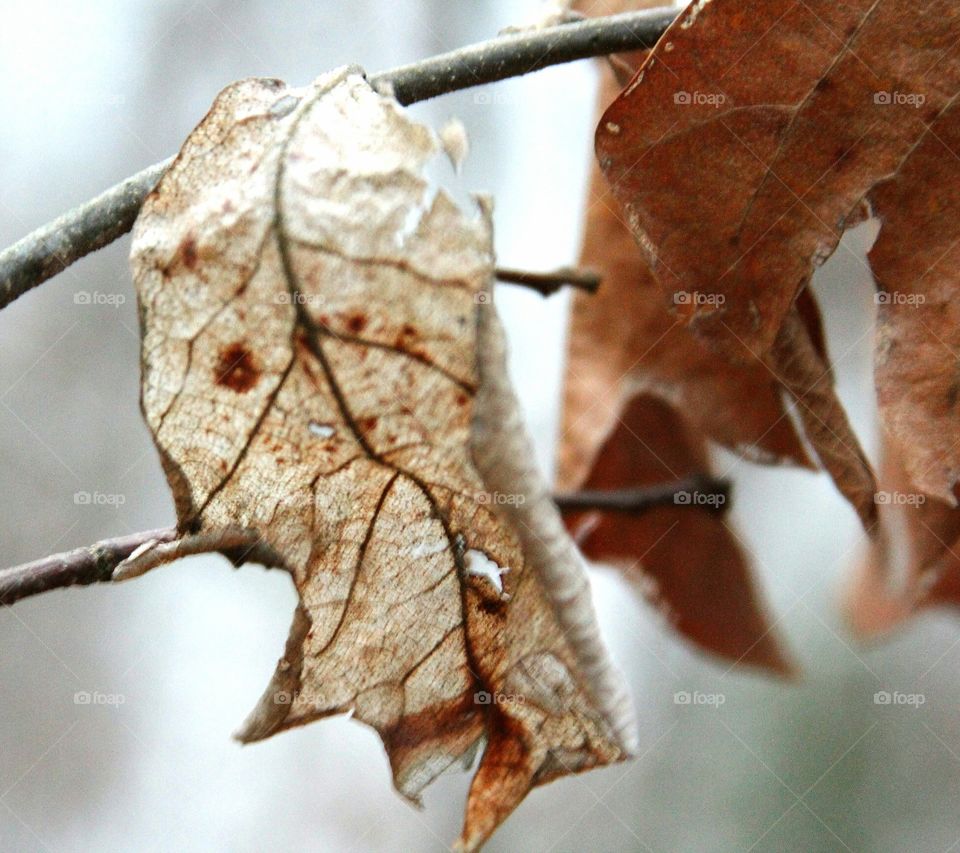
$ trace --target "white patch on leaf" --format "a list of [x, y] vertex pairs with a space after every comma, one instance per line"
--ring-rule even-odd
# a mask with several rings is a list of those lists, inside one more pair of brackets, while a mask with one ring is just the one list
[[331, 424], [322, 424], [315, 421], [310, 421], [308, 425], [308, 429], [311, 434], [319, 438], [324, 439], [330, 438], [335, 434], [336, 430]]
[[501, 567], [481, 551], [470, 549], [465, 554], [467, 574], [487, 579], [499, 594], [503, 595], [503, 586], [502, 575], [509, 571], [509, 567]]

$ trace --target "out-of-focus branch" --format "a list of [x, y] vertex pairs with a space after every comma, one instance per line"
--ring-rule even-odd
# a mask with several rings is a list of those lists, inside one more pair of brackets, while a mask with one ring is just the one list
[[[191, 543], [204, 541], [196, 536], [179, 536], [174, 527], [145, 531], [107, 540], [0, 571], [0, 605], [10, 605], [21, 599], [59, 588], [113, 581], [116, 568], [141, 549], [154, 546], [165, 552], [163, 561], [199, 552]], [[598, 510], [628, 513], [641, 513], [661, 506], [672, 505], [723, 511], [729, 496], [729, 483], [708, 478], [692, 478], [678, 482], [635, 489], [611, 491], [587, 491], [555, 496], [555, 502], [562, 512]], [[221, 551], [238, 565], [246, 561], [278, 565], [276, 555], [252, 534], [246, 537], [238, 533], [232, 537], [225, 536], [219, 543], [208, 544], [199, 550]]]
[[552, 295], [566, 286], [577, 288], [594, 294], [601, 284], [601, 276], [593, 270], [564, 267], [551, 272], [541, 273], [505, 268], [496, 268], [496, 279], [502, 282], [519, 285], [535, 291], [544, 296]]
[[675, 482], [637, 488], [605, 491], [581, 491], [556, 496], [554, 500], [561, 512], [568, 513], [594, 510], [635, 514], [665, 506], [699, 508], [707, 511], [721, 513], [726, 510], [730, 494], [730, 485], [728, 481], [704, 477], [693, 477]]
[[[676, 15], [676, 9], [663, 8], [616, 15], [503, 36], [369, 77], [371, 84], [380, 90], [391, 92], [404, 106], [471, 87], [499, 81], [570, 61], [653, 46]], [[131, 229], [143, 201], [173, 160], [167, 160], [150, 166], [21, 239], [0, 254], [0, 309], [88, 254], [107, 245]]]
[[0, 572], [0, 604], [9, 605], [21, 599], [54, 589], [77, 585], [87, 585], [111, 581], [113, 571], [117, 565], [127, 558], [138, 548], [150, 542], [169, 542], [175, 540], [178, 534], [174, 527], [146, 531], [99, 542], [93, 545], [50, 556]]

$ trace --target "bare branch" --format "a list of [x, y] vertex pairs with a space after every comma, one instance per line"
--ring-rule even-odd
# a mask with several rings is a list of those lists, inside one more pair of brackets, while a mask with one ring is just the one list
[[168, 542], [175, 540], [177, 536], [176, 528], [164, 528], [137, 533], [101, 542], [71, 551], [50, 556], [0, 572], [0, 604], [9, 605], [21, 599], [57, 588], [111, 581], [114, 568], [137, 549], [151, 541]]
[[[459, 90], [495, 82], [570, 61], [653, 46], [677, 13], [673, 8], [661, 8], [587, 20], [534, 31], [507, 35], [369, 77], [372, 85], [392, 93], [403, 104], [407, 105]], [[152, 165], [28, 235], [0, 253], [0, 309], [85, 256], [105, 246], [130, 230], [145, 198], [173, 160]]]
[[567, 286], [574, 287], [592, 293], [597, 291], [601, 283], [601, 276], [593, 270], [564, 267], [551, 272], [541, 273], [498, 267], [496, 271], [496, 278], [501, 282], [519, 285], [536, 291], [544, 296], [549, 296]]
[[664, 506], [699, 508], [712, 512], [723, 513], [726, 509], [730, 493], [730, 484], [726, 481], [703, 477], [693, 477], [676, 482], [639, 488], [605, 491], [582, 491], [556, 496], [554, 500], [561, 512], [568, 513], [592, 510], [636, 514]]
[[[212, 551], [223, 553], [237, 566], [249, 561], [272, 566], [281, 565], [277, 555], [264, 543], [247, 531], [238, 530], [215, 541], [191, 534], [179, 535], [175, 527], [144, 531], [112, 539], [0, 571], [0, 605], [10, 605], [21, 599], [59, 588], [113, 581], [134, 577], [158, 564], [191, 554]], [[686, 480], [649, 487], [616, 491], [587, 491], [555, 496], [554, 501], [562, 512], [597, 510], [639, 514], [663, 505], [686, 506], [722, 512], [729, 496], [729, 484], [724, 481], [695, 477]], [[145, 555], [141, 564], [134, 558], [121, 578], [115, 576], [114, 571], [137, 551]]]
[[53, 277], [84, 256], [108, 245], [131, 229], [144, 199], [172, 162], [173, 157], [143, 170], [82, 205], [69, 211], [23, 238], [0, 254], [0, 308], [4, 307], [34, 287]]
[[519, 76], [551, 66], [581, 59], [652, 47], [677, 15], [678, 9], [665, 7], [590, 19], [507, 35], [373, 76], [369, 81], [376, 86], [390, 85], [396, 98], [405, 105], [460, 90]]

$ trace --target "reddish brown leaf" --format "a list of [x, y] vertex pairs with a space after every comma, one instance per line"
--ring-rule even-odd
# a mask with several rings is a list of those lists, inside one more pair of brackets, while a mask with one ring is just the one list
[[875, 482], [872, 470], [847, 419], [846, 414], [834, 390], [831, 372], [811, 336], [807, 322], [795, 309], [787, 315], [769, 357], [771, 367], [794, 398], [807, 435], [823, 466], [831, 475], [839, 490], [850, 501], [868, 532], [873, 529], [876, 520]]
[[[587, 475], [602, 442], [610, 435], [626, 402], [638, 392], [653, 392], [671, 401], [698, 432], [757, 461], [811, 464], [784, 409], [777, 377], [763, 364], [731, 365], [710, 352], [663, 304], [643, 254], [639, 251], [602, 176], [595, 171], [590, 193], [582, 263], [601, 272], [603, 281], [597, 295], [578, 293], [574, 296], [567, 365], [558, 481], [563, 488], [577, 488]], [[611, 74], [605, 68], [601, 102], [613, 98], [618, 90]]]
[[[636, 245], [603, 178], [595, 166], [589, 202], [582, 263], [601, 272], [604, 281], [597, 295], [575, 294], [569, 343], [558, 478], [562, 488], [573, 489], [585, 484], [616, 488], [669, 481], [681, 474], [707, 472], [705, 436], [760, 461], [811, 464], [783, 407], [778, 379], [759, 361], [748, 367], [729, 365], [717, 358], [665, 309], [644, 257]], [[785, 673], [789, 668], [762, 610], [743, 556], [720, 518], [681, 507], [638, 517], [594, 514], [569, 519], [573, 528], [593, 530], [582, 543], [588, 556], [628, 567], [627, 576], [645, 593], [656, 587], [655, 601], [667, 611], [676, 628], [706, 652]], [[602, 68], [601, 106], [618, 95], [620, 88], [610, 68]], [[805, 312], [814, 336], [822, 343], [819, 314], [811, 301]], [[623, 11], [628, 4], [607, 0], [602, 12]], [[672, 467], [659, 461], [675, 455]]]
[[869, 257], [880, 287], [876, 364], [876, 378], [881, 417], [901, 450], [902, 460], [916, 488], [955, 506], [960, 466], [960, 159], [960, 109], [953, 105], [935, 121], [892, 178], [871, 193], [874, 210], [884, 225]]
[[960, 606], [960, 511], [916, 489], [904, 467], [902, 454], [889, 438], [885, 443], [877, 497], [881, 533], [871, 542], [870, 551], [857, 568], [845, 596], [847, 618], [855, 632], [862, 637], [871, 638], [886, 634], [899, 626], [920, 609], [943, 605]]
[[[859, 0], [855, 2], [771, 0], [748, 4], [735, 0], [697, 0], [672, 25], [636, 77], [599, 124], [596, 141], [600, 160], [660, 283], [668, 293], [687, 292], [728, 297], [719, 310], [705, 304], [686, 318], [699, 332], [734, 358], [769, 351], [796, 295], [816, 267], [831, 254], [844, 230], [862, 214], [862, 203], [882, 180], [897, 174], [931, 216], [943, 214], [944, 230], [955, 217], [937, 207], [957, 181], [923, 169], [924, 157], [943, 145], [954, 151], [955, 96], [960, 86], [960, 15], [953, 0], [917, 4], [899, 0]], [[921, 276], [939, 257], [911, 243], [903, 261], [912, 274], [897, 279], [896, 287]], [[955, 175], [957, 157], [944, 152], [941, 167]], [[904, 246], [904, 231], [888, 225], [889, 238]], [[927, 238], [945, 249], [940, 232]], [[919, 192], [935, 183], [944, 193]], [[955, 468], [938, 459], [939, 472]], [[928, 288], [942, 275], [927, 276]]]
[[[655, 509], [639, 515], [612, 513], [581, 513], [568, 520], [584, 553], [594, 559], [612, 562], [622, 568], [627, 578], [660, 610], [679, 632], [705, 651], [721, 656], [732, 663], [758, 666], [787, 675], [791, 669], [768, 619], [737, 541], [721, 515], [704, 508], [682, 505]], [[708, 471], [706, 444], [667, 401], [644, 393], [630, 402], [620, 423], [603, 446], [585, 486], [603, 489], [665, 482]], [[691, 495], [691, 504], [701, 498]]]

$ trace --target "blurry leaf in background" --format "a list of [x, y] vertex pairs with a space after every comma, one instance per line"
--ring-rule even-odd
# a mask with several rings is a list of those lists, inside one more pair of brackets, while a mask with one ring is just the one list
[[[656, 508], [640, 514], [592, 512], [574, 515], [568, 521], [586, 557], [615, 564], [676, 630], [702, 650], [721, 657], [732, 664], [760, 667], [781, 674], [791, 674], [792, 668], [766, 612], [737, 539], [717, 508], [703, 502], [709, 495], [689, 494], [675, 507]], [[707, 445], [668, 402], [653, 395], [640, 394], [630, 401], [617, 427], [603, 445], [585, 485], [588, 489], [607, 489], [661, 483], [702, 473], [708, 466]]]
[[[561, 489], [630, 487], [669, 482], [690, 474], [705, 475], [710, 471], [706, 440], [710, 438], [758, 461], [812, 465], [784, 407], [778, 379], [760, 362], [746, 367], [724, 363], [668, 312], [648, 266], [598, 168], [593, 169], [581, 263], [600, 272], [603, 281], [597, 295], [575, 293], [569, 335], [559, 456], [558, 484]], [[743, 553], [720, 517], [680, 506], [637, 515], [597, 513], [569, 519], [587, 556], [624, 567], [628, 578], [665, 613], [678, 631], [704, 650], [730, 660], [786, 673], [790, 668], [759, 602]], [[621, 91], [613, 69], [602, 68], [601, 109]]]
[[[960, 160], [955, 154], [960, 146], [960, 58], [951, 50], [960, 35], [960, 17], [953, 3], [933, 2], [921, 7], [899, 0], [854, 4], [770, 2], [753, 6], [748, 16], [734, 0], [692, 5], [668, 31], [634, 79], [605, 114], [596, 132], [599, 160], [661, 287], [676, 299], [691, 291], [698, 297], [685, 317], [688, 326], [736, 362], [772, 353], [782, 368], [798, 365], [796, 357], [782, 353], [785, 340], [797, 336], [780, 330], [813, 272], [834, 251], [844, 231], [873, 212], [884, 224], [870, 257], [880, 291], [877, 381], [883, 425], [893, 434], [915, 489], [955, 505], [954, 486], [960, 474], [960, 413], [957, 409], [956, 353], [960, 348], [956, 299]], [[869, 468], [828, 382], [816, 380], [812, 364], [798, 400], [811, 441], [868, 528], [873, 517]], [[809, 410], [808, 399], [819, 398], [818, 413]]]

